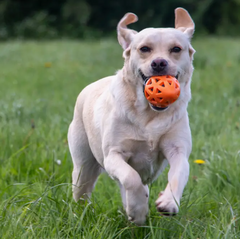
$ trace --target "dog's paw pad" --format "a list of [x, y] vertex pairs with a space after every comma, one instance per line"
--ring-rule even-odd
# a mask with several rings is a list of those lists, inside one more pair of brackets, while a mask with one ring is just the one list
[[177, 215], [177, 211], [176, 208], [174, 208], [171, 210], [168, 209], [170, 208], [166, 208], [159, 206], [157, 206], [157, 210], [161, 215], [166, 216], [173, 216]]
[[156, 204], [157, 211], [162, 215], [167, 216], [175, 216], [178, 212], [178, 206], [173, 198], [168, 198], [163, 196], [165, 196], [162, 191], [160, 194], [160, 197], [157, 199]]
[[128, 220], [131, 222], [135, 221], [134, 220], [134, 218], [130, 216], [129, 215]]

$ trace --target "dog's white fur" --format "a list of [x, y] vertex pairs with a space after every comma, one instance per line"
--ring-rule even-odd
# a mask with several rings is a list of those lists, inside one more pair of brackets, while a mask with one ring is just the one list
[[[135, 14], [129, 13], [124, 16], [118, 24], [118, 40], [124, 50], [123, 55], [125, 62], [123, 67], [116, 75], [107, 77], [91, 84], [84, 89], [78, 97], [74, 112], [73, 120], [69, 127], [68, 138], [69, 146], [74, 166], [72, 175], [73, 185], [73, 196], [76, 201], [82, 197], [86, 198], [90, 196], [99, 174], [105, 170], [112, 178], [119, 182], [123, 204], [129, 219], [137, 224], [144, 224], [148, 210], [148, 199], [149, 195], [148, 184], [157, 178], [162, 169], [169, 163], [168, 183], [166, 189], [159, 194], [156, 204], [158, 212], [167, 212], [171, 215], [177, 213], [181, 197], [189, 175], [189, 169], [188, 158], [191, 151], [191, 138], [187, 110], [187, 106], [191, 97], [190, 86], [193, 69], [192, 63], [194, 51], [190, 43], [194, 30], [194, 24], [187, 11], [178, 7], [175, 11], [175, 28], [147, 28], [138, 33], [125, 27], [138, 20]], [[150, 63], [157, 58], [165, 59], [168, 63], [165, 74], [174, 76], [178, 75], [181, 91], [179, 99], [165, 110], [158, 112], [148, 103], [143, 94], [143, 79], [140, 72], [149, 77], [155, 74]], [[177, 46], [181, 48], [181, 52], [174, 52], [170, 50]], [[144, 52], [140, 50], [144, 46], [150, 47], [150, 51]]]

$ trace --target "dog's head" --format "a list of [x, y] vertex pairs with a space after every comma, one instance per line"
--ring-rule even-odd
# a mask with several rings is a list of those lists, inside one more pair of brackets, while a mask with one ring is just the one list
[[136, 85], [143, 84], [146, 79], [152, 76], [161, 75], [170, 75], [175, 77], [179, 80], [181, 87], [188, 84], [189, 86], [193, 69], [192, 65], [193, 55], [195, 51], [191, 45], [190, 41], [194, 31], [194, 23], [187, 11], [182, 8], [177, 8], [175, 11], [175, 28], [147, 28], [139, 32], [127, 28], [127, 25], [136, 22], [138, 19], [136, 15], [132, 13], [128, 13], [122, 18], [117, 27], [118, 35], [118, 40], [124, 51], [123, 56], [125, 59], [125, 64], [126, 72], [131, 81]]

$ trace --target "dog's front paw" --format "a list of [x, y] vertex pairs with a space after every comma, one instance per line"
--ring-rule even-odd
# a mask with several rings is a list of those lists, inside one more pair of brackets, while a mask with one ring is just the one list
[[148, 189], [147, 189], [142, 186], [136, 191], [132, 191], [130, 190], [126, 192], [127, 205], [126, 206], [126, 211], [128, 218], [129, 221], [133, 222], [138, 225], [142, 225], [145, 223], [149, 208], [148, 205]]
[[145, 223], [147, 214], [148, 214], [148, 204], [143, 204], [145, 205], [136, 205], [133, 207], [128, 207], [126, 208], [126, 212], [128, 216], [128, 220], [135, 223], [137, 225], [143, 225]]
[[159, 197], [156, 201], [156, 206], [159, 213], [165, 216], [173, 216], [177, 214], [179, 210], [178, 206], [172, 195], [168, 195], [163, 192], [162, 191], [159, 195]]

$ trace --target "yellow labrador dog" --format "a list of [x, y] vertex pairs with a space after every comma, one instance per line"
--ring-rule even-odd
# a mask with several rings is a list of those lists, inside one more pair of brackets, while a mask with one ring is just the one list
[[[74, 166], [72, 176], [73, 196], [76, 201], [82, 197], [89, 198], [96, 181], [101, 172], [105, 171], [119, 183], [123, 204], [129, 219], [137, 224], [144, 224], [148, 210], [148, 201], [149, 195], [148, 184], [155, 180], [163, 169], [169, 163], [168, 183], [164, 191], [160, 192], [156, 201], [157, 210], [161, 213], [176, 214], [179, 209], [180, 200], [189, 175], [189, 169], [188, 158], [191, 151], [191, 137], [187, 109], [188, 103], [191, 97], [190, 86], [193, 69], [192, 65], [194, 50], [190, 43], [194, 30], [194, 23], [187, 11], [178, 7], [175, 11], [175, 28], [148, 28], [138, 32], [128, 29], [127, 25], [137, 21], [137, 16], [132, 13], [127, 13], [120, 21], [117, 28], [119, 42], [123, 49], [124, 65], [122, 69], [118, 71], [116, 75], [107, 77], [90, 84], [78, 96], [74, 112], [73, 120], [70, 125], [68, 135], [69, 146]], [[180, 83], [181, 91], [178, 100], [166, 108], [155, 107], [148, 102], [143, 93], [143, 86], [146, 79], [157, 75], [170, 75], [176, 77]]]

